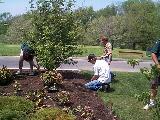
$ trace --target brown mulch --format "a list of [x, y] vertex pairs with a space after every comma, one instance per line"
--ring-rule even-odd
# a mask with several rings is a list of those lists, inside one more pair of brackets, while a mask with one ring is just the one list
[[[115, 118], [110, 109], [106, 107], [106, 106], [100, 97], [99, 97], [97, 92], [86, 89], [84, 86], [85, 83], [89, 82], [89, 80], [85, 80], [81, 74], [70, 71], [72, 72], [63, 72], [65, 71], [61, 72], [64, 78], [64, 80], [58, 92], [51, 93], [48, 93], [47, 91], [47, 96], [49, 96], [54, 99], [46, 99], [44, 102], [45, 105], [52, 107], [56, 107], [63, 108], [63, 106], [57, 104], [57, 102], [53, 100], [56, 98], [57, 93], [61, 91], [66, 91], [70, 93], [70, 104], [67, 106], [73, 109], [77, 107], [78, 106], [88, 106], [92, 109], [94, 114], [94, 118], [91, 120], [116, 120], [119, 118]], [[32, 90], [40, 90], [44, 88], [44, 86], [41, 80], [40, 79], [39, 75], [35, 76], [31, 76], [25, 75], [25, 76], [14, 79], [17, 80], [19, 84], [20, 82], [21, 88], [21, 89], [23, 92], [22, 96], [25, 96], [25, 92], [26, 93]], [[14, 82], [6, 86], [0, 86], [0, 93], [9, 93], [9, 95], [13, 95], [14, 93], [14, 86], [13, 88]], [[84, 118], [80, 115], [82, 114], [75, 113], [76, 117], [77, 117], [76, 120], [84, 120]]]

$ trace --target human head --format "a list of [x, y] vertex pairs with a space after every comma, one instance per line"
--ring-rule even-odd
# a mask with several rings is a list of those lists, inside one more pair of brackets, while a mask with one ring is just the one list
[[97, 59], [95, 55], [93, 54], [89, 54], [88, 57], [88, 62], [92, 63], [93, 65], [95, 63]]
[[108, 42], [108, 38], [104, 36], [101, 36], [100, 39], [101, 43], [104, 45]]

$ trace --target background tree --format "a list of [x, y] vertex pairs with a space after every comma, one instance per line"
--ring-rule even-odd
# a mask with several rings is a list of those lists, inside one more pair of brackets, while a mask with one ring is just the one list
[[[140, 0], [136, 1], [130, 1], [124, 2], [123, 6], [124, 8], [125, 15], [126, 20], [125, 20], [127, 25], [126, 26], [127, 28], [125, 40], [127, 44], [128, 42], [128, 48], [136, 49], [136, 47], [137, 47], [144, 50], [154, 42], [159, 36], [159, 29], [160, 25], [158, 21], [159, 21], [160, 17], [157, 12], [157, 9], [155, 5], [152, 1], [146, 0]], [[132, 44], [129, 44], [130, 43]]]
[[86, 44], [98, 45], [100, 43], [96, 43], [96, 38], [97, 40], [100, 36], [102, 34], [108, 37], [111, 43], [115, 45], [115, 46], [119, 46], [121, 41], [124, 29], [124, 22], [122, 25], [123, 17], [121, 16], [114, 16], [107, 18], [106, 18], [102, 16], [99, 18], [97, 18], [93, 20], [90, 24], [90, 27], [88, 27], [87, 31], [85, 35], [86, 35]]
[[32, 12], [33, 15], [32, 20], [32, 21], [34, 28], [33, 30], [25, 34], [24, 35], [25, 40], [27, 40], [32, 46], [36, 51], [38, 60], [42, 66], [49, 70], [56, 69], [63, 62], [69, 57], [79, 53], [78, 45], [78, 41], [82, 39], [83, 37], [81, 34], [81, 28], [76, 20], [71, 9], [72, 3], [74, 2], [66, 2], [63, 0], [49, 0], [51, 1], [45, 0], [38, 0], [36, 8], [38, 9]]
[[32, 28], [33, 30], [33, 27], [31, 21], [30, 14], [28, 13], [26, 14], [25, 14], [13, 17], [10, 25], [8, 28], [5, 39], [6, 44], [7, 43], [11, 43], [13, 44], [22, 42], [23, 38], [22, 39], [23, 35], [23, 31], [29, 32]]
[[4, 42], [5, 38], [5, 34], [6, 34], [9, 26], [11, 22], [12, 15], [8, 12], [3, 12], [5, 13], [1, 13], [0, 16], [0, 41], [3, 42]]
[[106, 17], [115, 16], [117, 13], [117, 7], [113, 4], [110, 6], [108, 6], [97, 11], [95, 13], [96, 18], [99, 18], [101, 16]]
[[75, 14], [75, 18], [78, 19], [76, 20], [80, 22], [86, 32], [87, 27], [88, 29], [88, 25], [95, 17], [95, 10], [94, 12], [93, 7], [89, 7], [83, 8], [84, 7], [80, 7], [74, 11]]

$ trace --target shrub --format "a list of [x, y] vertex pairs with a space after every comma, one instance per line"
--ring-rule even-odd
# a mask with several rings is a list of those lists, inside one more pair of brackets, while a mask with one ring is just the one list
[[32, 116], [30, 120], [75, 120], [75, 116], [71, 115], [73, 114], [68, 114], [61, 110], [57, 108], [46, 108], [38, 110], [33, 116]]
[[72, 1], [74, 0], [70, 0], [68, 3], [67, 0], [49, 0], [51, 1], [45, 0], [38, 0], [36, 7], [38, 9], [35, 11], [31, 12], [32, 21], [34, 28], [34, 29], [29, 32], [28, 33], [24, 31], [24, 39], [29, 42], [34, 49], [37, 54], [38, 62], [39, 60], [40, 65], [49, 70], [55, 69], [59, 67], [61, 63], [65, 61], [68, 58], [74, 55], [81, 53], [79, 48], [78, 47], [78, 41], [80, 41], [83, 37], [82, 33], [82, 29], [79, 23], [80, 22], [77, 22], [72, 10], [71, 11], [72, 5]]
[[93, 108], [92, 110], [90, 106], [86, 106], [82, 107], [83, 106], [76, 106], [78, 107], [74, 109], [75, 112], [79, 112], [80, 113], [82, 118], [84, 118], [84, 120], [90, 120], [94, 119], [94, 113]]
[[140, 94], [135, 94], [135, 98], [139, 101], [142, 101], [144, 103], [142, 104], [147, 104], [150, 97], [150, 93], [148, 92], [143, 92], [139, 95]]
[[1, 95], [0, 100], [0, 120], [26, 120], [28, 116], [26, 115], [29, 113], [33, 111], [34, 110], [34, 106], [33, 102], [23, 99], [25, 98], [19, 97], [12, 97], [4, 96], [2, 97]]
[[36, 107], [40, 107], [44, 105], [44, 99], [46, 98], [46, 94], [44, 90], [36, 90], [34, 91], [29, 91], [27, 95], [26, 94], [26, 99], [28, 99], [34, 102], [35, 102]]
[[51, 71], [47, 71], [44, 73], [42, 73], [41, 78], [42, 82], [43, 80], [44, 85], [49, 86], [51, 86], [55, 84], [53, 83], [60, 84], [61, 84], [63, 79], [62, 80], [62, 75], [55, 70]]
[[158, 78], [160, 75], [160, 68], [157, 67], [157, 65], [151, 65], [151, 69], [149, 69], [145, 67], [140, 69], [141, 73], [149, 80], [152, 80]]
[[70, 103], [70, 93], [66, 91], [62, 91], [58, 93], [57, 96], [57, 100], [60, 105], [66, 105]]
[[6, 66], [3, 66], [0, 70], [0, 85], [6, 85], [12, 81], [13, 80], [13, 76], [11, 72], [10, 73], [10, 69], [9, 71]]
[[139, 65], [139, 61], [135, 59], [129, 59], [127, 62], [127, 64], [130, 64], [133, 68], [137, 65]]

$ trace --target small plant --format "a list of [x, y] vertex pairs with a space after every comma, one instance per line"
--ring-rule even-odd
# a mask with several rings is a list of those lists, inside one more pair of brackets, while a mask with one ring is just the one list
[[92, 109], [88, 106], [83, 106], [85, 107], [80, 106], [76, 106], [78, 107], [73, 110], [76, 112], [78, 112], [82, 115], [80, 116], [84, 118], [84, 120], [92, 120], [94, 117], [94, 113]]
[[44, 90], [38, 90], [34, 91], [30, 91], [26, 96], [26, 99], [28, 99], [36, 103], [36, 107], [40, 107], [44, 105], [44, 99], [46, 98], [46, 94], [45, 94]]
[[70, 103], [70, 93], [66, 91], [62, 91], [58, 93], [57, 96], [57, 100], [60, 105], [66, 105]]
[[137, 65], [139, 65], [139, 61], [135, 59], [129, 59], [127, 62], [127, 64], [130, 64], [133, 68]]
[[160, 77], [160, 68], [157, 67], [157, 65], [151, 65], [151, 69], [145, 68], [145, 67], [140, 69], [141, 73], [149, 80], [153, 80], [158, 78], [159, 75]]
[[13, 86], [14, 88], [14, 93], [16, 96], [20, 96], [21, 95], [21, 91], [22, 91], [20, 87], [21, 87], [20, 82], [19, 84], [16, 80]]
[[9, 83], [13, 80], [13, 76], [10, 70], [8, 70], [6, 66], [2, 65], [4, 66], [0, 69], [0, 85], [5, 85]]
[[50, 86], [48, 87], [55, 85], [55, 82], [57, 84], [61, 84], [63, 79], [62, 80], [62, 75], [55, 70], [51, 71], [47, 71], [41, 75], [41, 79], [43, 82], [45, 86]]
[[135, 98], [139, 101], [143, 102], [143, 104], [147, 104], [150, 97], [150, 93], [148, 92], [142, 92], [142, 94], [141, 95], [137, 94], [135, 94]]
[[157, 109], [153, 110], [154, 114], [154, 118], [158, 118], [156, 119], [159, 120], [160, 118], [160, 100], [158, 99], [156, 100], [156, 104], [155, 108]]

